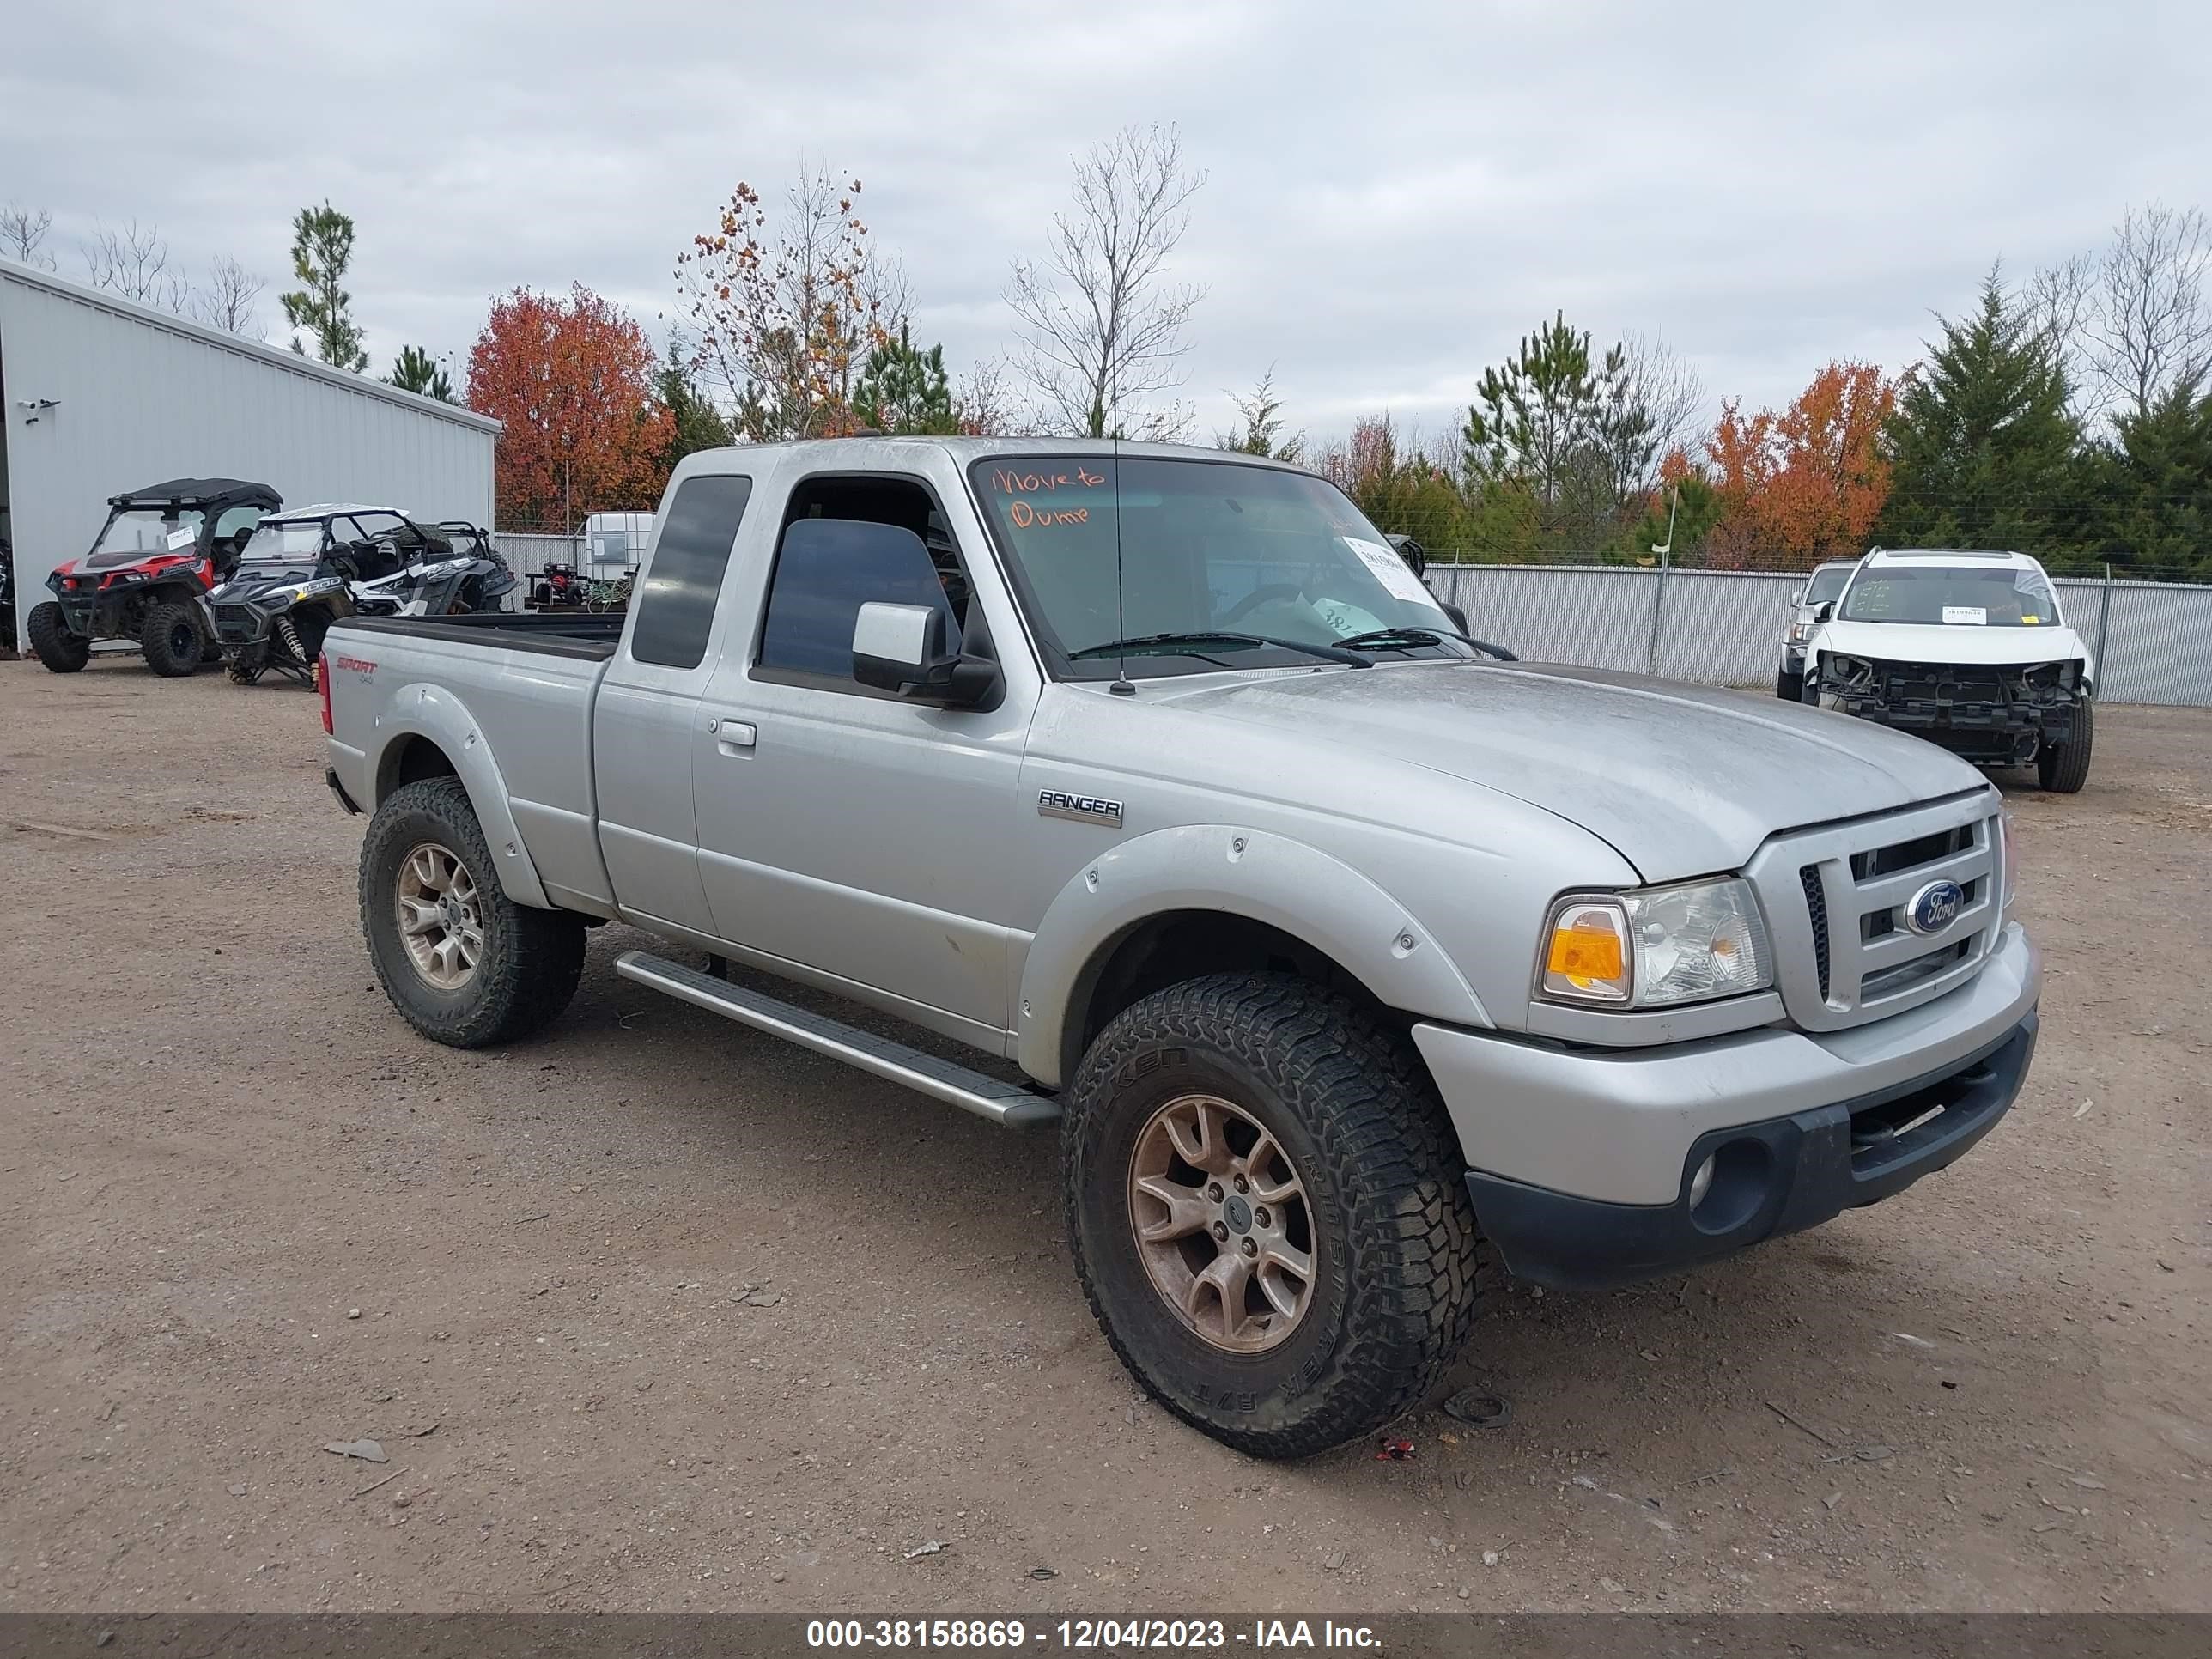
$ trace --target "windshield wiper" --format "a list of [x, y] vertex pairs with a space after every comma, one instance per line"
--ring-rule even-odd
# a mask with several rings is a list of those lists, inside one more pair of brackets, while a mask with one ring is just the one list
[[[1202, 630], [1168, 632], [1111, 641], [1072, 653], [1070, 660], [1096, 659], [1146, 647], [1195, 646], [1211, 644], [1273, 647], [1362, 668], [1373, 667], [1372, 659], [1340, 647], [1241, 633]], [[1194, 650], [1179, 654], [1203, 655]]]
[[1459, 640], [1483, 653], [1508, 662], [1519, 660], [1516, 655], [1504, 647], [1457, 633], [1409, 627], [1386, 627], [1336, 641], [1339, 647], [1407, 648], [1440, 645], [1446, 637]]
[[1340, 647], [1411, 648], [1440, 646], [1445, 635], [1431, 629], [1409, 627], [1383, 627], [1339, 640], [1335, 643]]

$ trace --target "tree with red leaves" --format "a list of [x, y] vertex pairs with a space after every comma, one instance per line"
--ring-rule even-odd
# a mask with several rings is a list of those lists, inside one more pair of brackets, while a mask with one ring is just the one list
[[1831, 362], [1786, 409], [1744, 416], [1737, 401], [1729, 401], [1706, 447], [1723, 516], [1705, 542], [1707, 562], [1720, 568], [1807, 568], [1825, 559], [1860, 556], [1889, 492], [1892, 465], [1878, 442], [1882, 426], [1896, 406], [1897, 384], [1871, 363]]
[[672, 435], [672, 417], [653, 392], [654, 351], [641, 327], [617, 307], [580, 283], [567, 300], [519, 288], [496, 301], [469, 356], [467, 404], [504, 422], [496, 453], [495, 495], [498, 520], [503, 527], [554, 526], [572, 533], [574, 521], [592, 511], [653, 510], [666, 477], [663, 461]]

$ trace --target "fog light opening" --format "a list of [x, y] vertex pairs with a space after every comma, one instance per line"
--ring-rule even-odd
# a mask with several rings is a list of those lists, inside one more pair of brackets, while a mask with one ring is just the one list
[[1773, 1181], [1773, 1154], [1765, 1141], [1747, 1136], [1727, 1141], [1705, 1160], [1691, 1179], [1688, 1206], [1692, 1221], [1702, 1231], [1717, 1234], [1729, 1231], [1750, 1220], [1766, 1203]]

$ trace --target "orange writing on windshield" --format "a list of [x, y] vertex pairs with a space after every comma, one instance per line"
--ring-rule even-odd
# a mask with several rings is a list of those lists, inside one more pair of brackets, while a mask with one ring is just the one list
[[1093, 488], [1107, 483], [1103, 476], [1091, 474], [1079, 465], [1072, 472], [1014, 472], [997, 469], [991, 473], [993, 486], [1003, 495], [1030, 495], [1066, 488]]
[[1026, 529], [1034, 525], [1046, 526], [1087, 524], [1090, 520], [1089, 509], [1085, 507], [1066, 509], [1038, 509], [1028, 501], [1017, 499], [1008, 507], [1008, 516], [1016, 527]]

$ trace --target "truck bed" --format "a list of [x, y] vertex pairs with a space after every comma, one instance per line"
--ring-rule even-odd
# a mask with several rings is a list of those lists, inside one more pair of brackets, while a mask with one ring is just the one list
[[485, 611], [453, 617], [397, 618], [355, 616], [343, 619], [345, 629], [603, 661], [615, 654], [625, 620], [624, 613]]
[[[394, 744], [432, 744], [468, 785], [493, 846], [526, 848], [543, 892], [521, 889], [526, 901], [611, 915], [611, 892], [594, 832], [593, 709], [601, 675], [617, 649], [623, 614], [485, 613], [441, 618], [339, 617], [325, 636], [325, 653], [331, 674], [333, 767], [349, 798], [371, 810], [393, 779], [368, 764], [369, 752], [387, 756]], [[392, 766], [405, 771], [404, 748]]]

